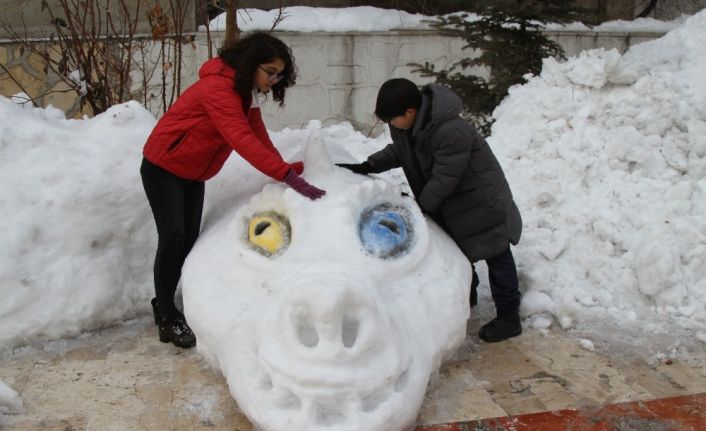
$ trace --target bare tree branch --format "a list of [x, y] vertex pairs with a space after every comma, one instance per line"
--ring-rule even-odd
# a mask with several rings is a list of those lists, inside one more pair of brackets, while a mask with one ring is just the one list
[[648, 5], [645, 7], [641, 13], [636, 16], [639, 18], [641, 18], [649, 16], [649, 15], [655, 8], [658, 2], [658, 0], [650, 0]]
[[280, 0], [280, 6], [278, 10], [277, 15], [273, 21], [273, 23], [269, 31], [273, 31], [276, 27], [278, 25], [287, 17], [285, 10], [284, 1]]
[[0, 62], [0, 66], [7, 75], [9, 79], [15, 83], [20, 90], [21, 91], [28, 96], [30, 101], [34, 102], [37, 99], [30, 97], [30, 92], [25, 89], [21, 83], [17, 80], [6, 66], [1, 63]]

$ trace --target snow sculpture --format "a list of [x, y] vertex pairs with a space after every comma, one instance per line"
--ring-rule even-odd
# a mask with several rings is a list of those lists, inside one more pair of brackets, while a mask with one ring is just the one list
[[183, 293], [185, 313], [197, 337], [197, 348], [212, 365], [220, 369], [228, 381], [230, 391], [256, 429], [276, 431], [307, 430], [402, 430], [413, 426], [430, 377], [465, 338], [471, 266], [452, 241], [436, 225], [425, 219], [412, 199], [401, 195], [400, 188], [382, 180], [356, 175], [333, 165], [319, 132], [312, 133], [306, 150], [305, 177], [328, 192], [325, 197], [314, 202], [279, 184], [267, 184], [260, 193], [203, 233], [186, 262], [183, 273]]

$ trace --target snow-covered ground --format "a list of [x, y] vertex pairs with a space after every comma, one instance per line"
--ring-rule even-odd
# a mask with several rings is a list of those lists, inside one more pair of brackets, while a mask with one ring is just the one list
[[[635, 46], [622, 56], [614, 51], [593, 50], [561, 63], [547, 59], [542, 75], [514, 88], [495, 112], [496, 123], [489, 141], [504, 168], [524, 218], [524, 234], [514, 253], [520, 269], [525, 326], [548, 332], [556, 325], [575, 331], [589, 348], [602, 348], [595, 342], [618, 338], [649, 355], [688, 354], [689, 346], [706, 344], [706, 79], [706, 11], [701, 12], [661, 39]], [[67, 120], [61, 111], [24, 106], [0, 97], [0, 217], [4, 221], [0, 227], [0, 347], [5, 353], [18, 345], [80, 335], [98, 327], [118, 323], [148, 312], [148, 301], [152, 295], [151, 268], [156, 241], [152, 217], [142, 189], [138, 171], [143, 144], [156, 119], [136, 102], [119, 105], [92, 119]], [[244, 169], [235, 154], [219, 177], [208, 183], [204, 230], [224, 213], [229, 201], [258, 191], [264, 181], [255, 171]], [[369, 139], [345, 123], [322, 129], [325, 139], [337, 139], [358, 161], [387, 143], [388, 134]], [[310, 131], [322, 127], [313, 121], [306, 130], [284, 130], [271, 135], [284, 154], [294, 154]], [[0, 404], [7, 410], [22, 409], [10, 388], [0, 387]], [[492, 307], [485, 278], [482, 274], [481, 307]], [[382, 176], [396, 183], [402, 181], [398, 171]], [[655, 347], [653, 339], [666, 342]]]

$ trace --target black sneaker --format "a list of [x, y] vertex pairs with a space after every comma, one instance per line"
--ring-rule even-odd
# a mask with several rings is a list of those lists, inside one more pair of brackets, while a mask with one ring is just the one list
[[520, 317], [512, 317], [508, 318], [496, 318], [480, 328], [479, 336], [483, 341], [491, 343], [498, 342], [520, 335], [522, 332], [522, 327]]

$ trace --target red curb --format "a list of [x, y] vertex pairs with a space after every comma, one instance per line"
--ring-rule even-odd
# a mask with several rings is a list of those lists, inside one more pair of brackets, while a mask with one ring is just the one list
[[706, 431], [706, 393], [699, 394], [682, 396], [645, 401], [629, 402], [602, 406], [552, 411], [523, 415], [494, 418], [468, 422], [421, 426], [416, 431], [590, 431], [620, 431], [624, 430], [657, 431]]

